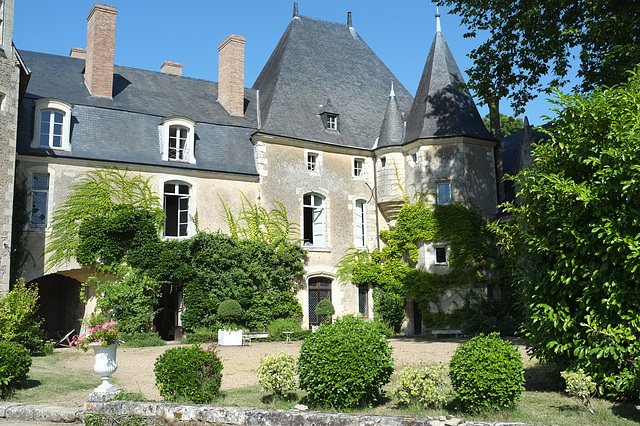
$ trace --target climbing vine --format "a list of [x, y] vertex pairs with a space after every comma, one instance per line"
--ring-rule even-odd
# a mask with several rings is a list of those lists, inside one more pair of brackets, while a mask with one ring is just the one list
[[[423, 199], [413, 203], [407, 203], [401, 208], [394, 230], [381, 231], [380, 236], [386, 245], [382, 250], [366, 251], [351, 250], [343, 257], [338, 265], [340, 281], [358, 284], [370, 283], [374, 288], [374, 315], [387, 322], [398, 332], [404, 315], [405, 296], [410, 296], [416, 301], [423, 314], [423, 322], [427, 324], [437, 321], [438, 315], [429, 316], [431, 302], [438, 301], [438, 295], [445, 290], [476, 284], [490, 280], [490, 272], [493, 267], [494, 250], [485, 220], [476, 212], [459, 204], [441, 205], [428, 205]], [[418, 247], [420, 242], [442, 242], [447, 244], [449, 272], [445, 274], [431, 273], [416, 267], [418, 262]]]

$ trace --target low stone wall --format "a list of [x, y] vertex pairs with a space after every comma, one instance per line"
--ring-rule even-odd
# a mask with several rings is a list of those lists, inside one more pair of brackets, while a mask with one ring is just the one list
[[521, 423], [497, 423], [464, 421], [450, 416], [437, 418], [416, 418], [312, 412], [293, 410], [272, 410], [237, 407], [228, 407], [150, 402], [112, 401], [108, 402], [87, 402], [85, 409], [66, 407], [55, 407], [44, 405], [28, 405], [17, 403], [0, 403], [0, 419], [13, 420], [35, 423], [83, 423], [83, 419], [86, 414], [99, 414], [116, 417], [136, 416], [151, 419], [166, 419], [170, 425], [182, 421], [206, 422], [218, 425], [263, 426], [325, 426], [374, 426], [378, 425], [395, 426], [534, 426]]

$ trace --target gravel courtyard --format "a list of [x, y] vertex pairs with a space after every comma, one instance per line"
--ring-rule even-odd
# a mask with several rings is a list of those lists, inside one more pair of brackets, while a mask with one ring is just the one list
[[[261, 357], [269, 353], [284, 352], [298, 355], [301, 343], [285, 344], [281, 342], [254, 342], [249, 346], [218, 346], [217, 351], [224, 364], [221, 390], [257, 385], [257, 371]], [[153, 369], [156, 358], [165, 351], [178, 345], [170, 344], [160, 347], [132, 348], [120, 347], [117, 354], [118, 370], [113, 376], [115, 385], [127, 392], [140, 393], [150, 400], [162, 400], [155, 385]], [[414, 365], [427, 362], [447, 363], [457, 346], [466, 340], [458, 339], [449, 339], [435, 341], [407, 338], [393, 338], [389, 340], [392, 345], [396, 371], [410, 364]], [[62, 357], [58, 365], [65, 368], [85, 370], [93, 374], [93, 365], [94, 359], [92, 351], [85, 353], [72, 348], [63, 348], [55, 351], [71, 355]], [[76, 405], [84, 401], [69, 401], [64, 399], [57, 401], [50, 401], [54, 405]], [[530, 361], [523, 348], [521, 348], [525, 365]], [[96, 386], [100, 383], [96, 375]]]

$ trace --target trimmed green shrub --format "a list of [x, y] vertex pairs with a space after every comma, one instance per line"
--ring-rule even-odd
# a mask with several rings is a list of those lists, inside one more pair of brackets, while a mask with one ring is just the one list
[[140, 333], [121, 334], [120, 339], [124, 341], [123, 347], [142, 347], [163, 346], [167, 343], [155, 332], [138, 332]]
[[473, 338], [456, 349], [450, 361], [450, 376], [453, 389], [462, 409], [471, 412], [477, 412], [490, 409], [500, 409], [512, 406], [519, 399], [525, 383], [522, 357], [516, 347], [501, 339], [498, 333], [492, 333], [487, 336], [481, 335]]
[[371, 405], [378, 401], [382, 393], [382, 386], [388, 383], [394, 370], [393, 365], [392, 350], [385, 338], [372, 324], [351, 316], [337, 319], [333, 324], [322, 326], [303, 341], [298, 365], [301, 388], [307, 390], [310, 403], [338, 408]]
[[26, 380], [28, 372], [32, 362], [30, 353], [28, 349], [18, 343], [2, 340], [0, 343], [0, 397], [4, 399], [14, 391], [16, 387]]
[[157, 358], [154, 367], [156, 382], [161, 396], [168, 401], [180, 401], [185, 400], [195, 403], [208, 403], [218, 395], [221, 382], [223, 365], [216, 352], [203, 350], [199, 345], [186, 347], [179, 347], [168, 350]]
[[437, 408], [443, 405], [447, 399], [447, 392], [445, 378], [445, 367], [440, 364], [426, 364], [421, 368], [417, 369], [411, 366], [405, 367], [399, 374], [396, 387], [392, 389], [392, 393], [398, 400], [399, 405], [405, 406], [418, 403], [430, 408]]
[[327, 299], [323, 299], [316, 305], [315, 310], [315, 314], [318, 316], [321, 323], [331, 322], [331, 318], [335, 313], [335, 309], [331, 301]]
[[269, 336], [271, 340], [285, 340], [285, 335], [282, 334], [283, 331], [289, 331], [295, 333], [302, 331], [301, 320], [300, 318], [280, 318], [272, 321], [267, 325], [267, 329]]
[[372, 327], [377, 330], [383, 335], [386, 337], [391, 337], [394, 333], [394, 331], [392, 327], [387, 323], [383, 321], [375, 320], [370, 322]]
[[242, 314], [242, 308], [238, 302], [232, 299], [227, 299], [218, 305], [217, 313], [220, 318], [228, 321], [229, 327], [231, 327], [231, 320], [240, 318]]
[[0, 298], [0, 339], [18, 343], [27, 348], [31, 354], [39, 354], [43, 353], [45, 340], [44, 334], [40, 328], [42, 321], [37, 315], [39, 298], [37, 286], [27, 285], [23, 279], [19, 279], [13, 288], [4, 297]]
[[258, 370], [258, 379], [263, 391], [268, 392], [273, 391], [277, 396], [282, 396], [284, 392], [296, 389], [296, 361], [294, 356], [288, 353], [280, 352], [281, 353], [269, 354], [261, 358]]
[[213, 331], [207, 328], [198, 328], [192, 332], [188, 332], [181, 341], [182, 344], [196, 344], [216, 342], [218, 338], [218, 335], [216, 331]]

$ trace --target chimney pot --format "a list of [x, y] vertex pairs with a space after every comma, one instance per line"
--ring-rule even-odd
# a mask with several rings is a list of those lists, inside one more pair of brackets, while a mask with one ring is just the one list
[[169, 61], [165, 61], [161, 66], [161, 72], [163, 73], [180, 76], [182, 75], [182, 71], [183, 65], [180, 63]]
[[91, 95], [111, 98], [113, 91], [113, 74], [115, 47], [115, 40], [117, 8], [103, 4], [95, 3], [87, 18], [87, 42], [85, 72], [85, 82]]
[[86, 59], [86, 49], [76, 47], [72, 47], [69, 56], [73, 58]]
[[244, 116], [244, 53], [245, 37], [237, 35], [230, 35], [218, 46], [219, 54], [219, 72], [218, 95], [218, 101], [227, 111], [230, 115], [239, 116]]

